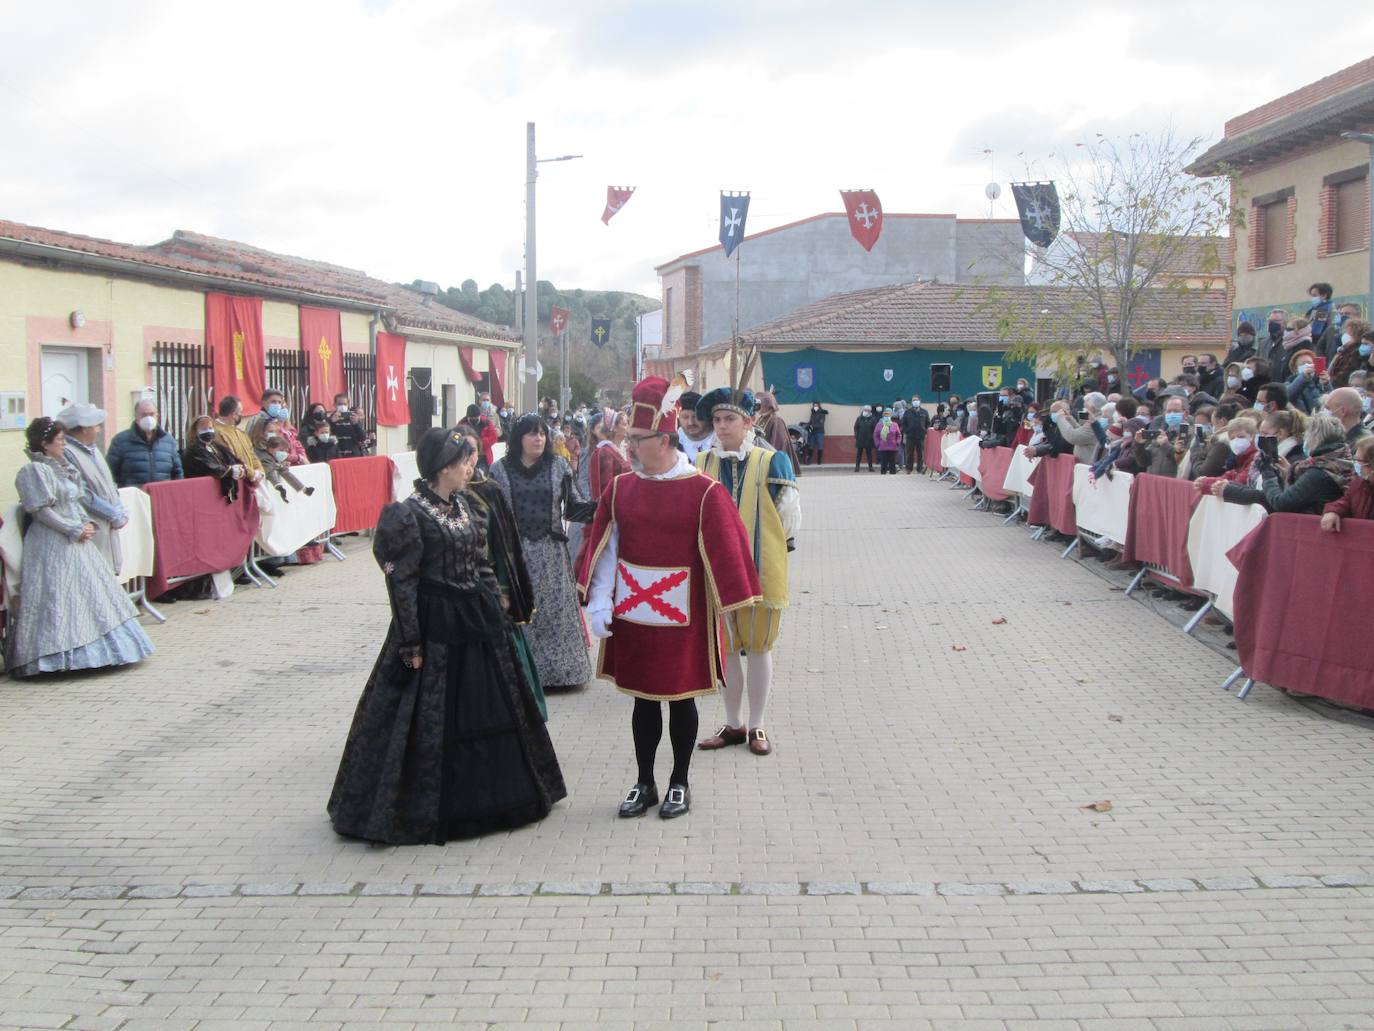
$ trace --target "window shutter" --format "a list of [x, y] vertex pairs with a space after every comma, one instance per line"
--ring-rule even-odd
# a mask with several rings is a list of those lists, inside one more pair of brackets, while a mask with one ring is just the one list
[[1367, 177], [1342, 183], [1333, 189], [1333, 198], [1336, 208], [1335, 215], [1334, 250], [1338, 252], [1356, 250], [1366, 246], [1366, 238], [1369, 225], [1368, 199], [1369, 181]]
[[1284, 260], [1287, 236], [1287, 215], [1286, 202], [1280, 201], [1266, 205], [1261, 209], [1264, 222], [1264, 252], [1261, 264], [1265, 266], [1280, 264]]

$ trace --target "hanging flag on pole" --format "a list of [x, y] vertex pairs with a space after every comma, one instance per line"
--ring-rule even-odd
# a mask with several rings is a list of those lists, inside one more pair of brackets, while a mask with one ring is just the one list
[[1011, 183], [1012, 190], [1017, 206], [1024, 235], [1032, 243], [1042, 248], [1049, 247], [1059, 232], [1061, 210], [1055, 182], [1037, 182], [1032, 183]]
[[379, 331], [377, 335], [376, 366], [376, 418], [378, 425], [389, 426], [407, 425], [411, 422], [408, 402], [405, 361], [406, 339], [400, 335]]
[[750, 197], [750, 193], [727, 193], [722, 191], [720, 197], [720, 228], [719, 239], [728, 258], [743, 239]]
[[549, 327], [552, 333], [556, 336], [561, 335], [567, 327], [570, 313], [567, 309], [554, 306], [551, 309]]
[[841, 195], [849, 220], [851, 232], [857, 242], [867, 251], [871, 251], [881, 232], [883, 223], [883, 214], [881, 204], [874, 190], [840, 190]]
[[628, 201], [635, 191], [634, 187], [626, 188], [622, 187], [608, 186], [606, 203], [601, 220], [607, 225], [610, 220]]
[[603, 347], [610, 339], [612, 322], [611, 318], [592, 318], [591, 323], [591, 339], [596, 346]]

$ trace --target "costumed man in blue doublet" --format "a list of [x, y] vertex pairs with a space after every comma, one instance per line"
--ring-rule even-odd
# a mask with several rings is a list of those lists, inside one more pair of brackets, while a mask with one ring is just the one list
[[[746, 743], [753, 755], [769, 755], [773, 749], [763, 725], [772, 675], [772, 654], [788, 599], [788, 556], [801, 523], [801, 505], [793, 467], [787, 455], [773, 449], [754, 433], [755, 396], [748, 389], [720, 388], [703, 395], [697, 406], [697, 419], [714, 428], [715, 444], [695, 457], [698, 468], [724, 485], [737, 506], [745, 527], [762, 588], [761, 601], [726, 614], [723, 620], [726, 657], [724, 690], [725, 722], [716, 735], [698, 743], [705, 750]], [[750, 716], [746, 724], [743, 703], [747, 689]]]

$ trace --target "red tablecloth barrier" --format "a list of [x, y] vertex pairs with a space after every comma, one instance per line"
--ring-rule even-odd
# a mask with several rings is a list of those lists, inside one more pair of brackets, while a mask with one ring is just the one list
[[924, 463], [926, 468], [940, 474], [945, 471], [942, 459], [942, 443], [943, 433], [933, 430], [929, 430], [925, 438], [924, 447]]
[[346, 533], [369, 529], [376, 526], [381, 509], [392, 500], [393, 463], [385, 455], [331, 460], [330, 465], [337, 512], [334, 533]]
[[1059, 533], [1076, 536], [1077, 532], [1076, 514], [1072, 498], [1073, 479], [1076, 462], [1073, 455], [1064, 454], [1043, 458], [1031, 473], [1028, 480], [1033, 489], [1028, 510], [1027, 524], [1037, 526], [1050, 526]]
[[1001, 501], [1009, 496], [1002, 487], [1014, 453], [1008, 447], [982, 448], [979, 457], [980, 489], [985, 497], [993, 501]]
[[1374, 636], [1368, 632], [1367, 619], [1374, 600], [1374, 580], [1362, 573], [1374, 567], [1374, 521], [1345, 519], [1340, 534], [1322, 533], [1317, 516], [1273, 513], [1227, 553], [1239, 572], [1234, 594], [1235, 638], [1239, 660], [1248, 676], [1262, 682], [1374, 710]]
[[1131, 492], [1123, 554], [1123, 561], [1151, 563], [1163, 567], [1186, 587], [1193, 584], [1193, 574], [1187, 550], [1188, 525], [1200, 497], [1193, 482], [1141, 473], [1135, 477]]
[[154, 543], [154, 572], [147, 582], [147, 597], [154, 599], [167, 591], [169, 578], [195, 576], [229, 570], [239, 565], [248, 554], [259, 526], [260, 516], [252, 491], [245, 485], [241, 486], [237, 501], [230, 505], [224, 501], [218, 480], [210, 477], [149, 483], [144, 488], [151, 502]]

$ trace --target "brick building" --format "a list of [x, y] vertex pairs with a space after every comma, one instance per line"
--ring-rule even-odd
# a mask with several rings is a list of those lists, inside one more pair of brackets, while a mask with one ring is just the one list
[[1279, 307], [1301, 315], [1309, 306], [1307, 294], [1311, 282], [1331, 282], [1337, 302], [1352, 302], [1369, 311], [1368, 287], [1370, 266], [1369, 147], [1340, 137], [1343, 131], [1374, 132], [1374, 60], [1373, 56], [1225, 122], [1223, 138], [1195, 160], [1188, 170], [1199, 177], [1231, 173], [1237, 178], [1232, 202], [1243, 222], [1234, 229], [1234, 291], [1232, 326], [1246, 320], [1262, 329], [1269, 309]]

